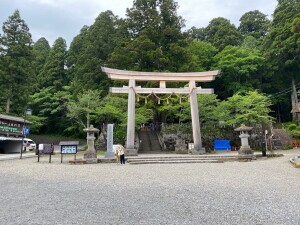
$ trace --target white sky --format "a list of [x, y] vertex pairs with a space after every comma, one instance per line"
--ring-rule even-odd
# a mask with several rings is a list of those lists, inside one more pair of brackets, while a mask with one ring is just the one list
[[[3, 22], [7, 20], [9, 16], [13, 13], [15, 9], [19, 9], [22, 18], [28, 25], [34, 41], [38, 40], [41, 37], [45, 37], [49, 42], [51, 46], [57, 37], [62, 37], [67, 41], [68, 47], [74, 37], [79, 34], [80, 29], [85, 25], [91, 25], [99, 14], [107, 10], [111, 10], [114, 14], [124, 18], [126, 12], [126, 8], [131, 8], [133, 4], [133, 0], [0, 0], [0, 23], [2, 28]], [[178, 15], [182, 16], [185, 20], [186, 30], [193, 26], [198, 28], [207, 26], [212, 19], [218, 17], [223, 17], [229, 20], [238, 27], [240, 17], [245, 13], [256, 9], [270, 17], [273, 13], [277, 4], [277, 0], [176, 0], [179, 6]], [[3, 33], [1, 28], [0, 33]]]

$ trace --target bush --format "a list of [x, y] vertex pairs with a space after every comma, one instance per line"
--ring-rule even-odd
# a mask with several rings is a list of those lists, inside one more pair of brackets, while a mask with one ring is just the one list
[[288, 150], [293, 149], [293, 146], [289, 145], [283, 147], [284, 150]]

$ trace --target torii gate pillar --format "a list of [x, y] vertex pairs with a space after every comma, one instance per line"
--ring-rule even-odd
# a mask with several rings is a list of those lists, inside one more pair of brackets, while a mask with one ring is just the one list
[[134, 145], [135, 135], [135, 94], [134, 90], [135, 86], [135, 80], [131, 79], [130, 78], [129, 83], [128, 99], [128, 103], [127, 128], [126, 148], [126, 154], [129, 155], [137, 155], [137, 148], [136, 150]]
[[190, 153], [195, 154], [203, 154], [205, 153], [205, 149], [202, 147], [201, 134], [200, 129], [199, 114], [197, 98], [196, 84], [195, 81], [191, 81], [189, 82], [190, 94], [190, 103], [191, 113], [192, 125], [193, 133], [194, 149], [190, 150], [193, 151]]

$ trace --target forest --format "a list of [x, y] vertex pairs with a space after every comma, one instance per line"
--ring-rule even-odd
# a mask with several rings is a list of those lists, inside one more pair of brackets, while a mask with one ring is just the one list
[[[68, 47], [63, 37], [58, 37], [51, 47], [45, 37], [33, 42], [29, 27], [21, 17], [21, 13], [18, 9], [3, 23], [0, 35], [0, 80], [1, 90], [0, 113], [23, 117], [25, 108], [31, 108], [34, 114], [28, 118], [33, 122], [31, 129], [34, 134], [82, 135], [82, 129], [90, 124], [100, 128], [102, 124], [112, 123], [116, 124], [116, 135], [121, 137], [125, 135], [127, 104], [127, 95], [109, 94], [109, 87], [119, 87], [129, 84], [110, 80], [101, 70], [101, 66], [123, 70], [161, 72], [187, 72], [206, 71], [220, 69], [221, 73], [212, 83], [198, 83], [198, 86], [214, 89], [215, 95], [198, 95], [200, 119], [201, 124], [214, 125], [221, 123], [225, 126], [244, 123], [250, 125], [257, 123], [284, 122], [292, 121], [292, 111], [291, 95], [293, 82], [296, 89], [300, 87], [300, 0], [279, 0], [271, 19], [257, 10], [246, 12], [242, 15], [238, 28], [224, 17], [213, 18], [206, 27], [193, 27], [185, 30], [185, 20], [177, 14], [178, 4], [172, 0], [134, 0], [131, 8], [127, 8], [125, 18], [118, 17], [111, 11], [101, 12], [92, 25], [83, 27]], [[187, 123], [191, 121], [188, 97], [175, 95], [147, 96], [140, 95], [136, 107], [136, 125], [153, 121], [168, 123]], [[146, 87], [158, 87], [156, 82], [139, 84]], [[170, 87], [184, 87], [185, 83], [171, 83]]]

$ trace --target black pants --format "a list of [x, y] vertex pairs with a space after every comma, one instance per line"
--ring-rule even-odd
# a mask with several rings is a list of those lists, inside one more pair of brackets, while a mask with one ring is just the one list
[[124, 155], [120, 155], [120, 162], [121, 164], [125, 164], [125, 155], [123, 154]]

